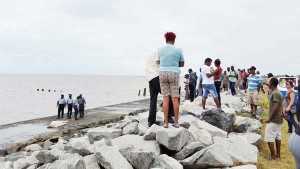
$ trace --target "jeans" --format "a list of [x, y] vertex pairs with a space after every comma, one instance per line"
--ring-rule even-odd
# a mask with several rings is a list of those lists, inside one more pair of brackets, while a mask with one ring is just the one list
[[235, 86], [236, 82], [230, 82], [230, 85], [231, 93], [233, 96], [238, 94], [236, 94]]
[[80, 104], [79, 107], [79, 114], [82, 119], [84, 116], [84, 104]]
[[150, 81], [149, 82], [150, 98], [150, 106], [148, 119], [148, 123], [152, 125], [153, 124], [156, 122], [156, 118], [157, 104], [157, 97], [160, 92], [161, 92], [160, 85], [159, 76], [156, 77]]
[[296, 121], [295, 120], [294, 115], [296, 114], [293, 114], [290, 110], [287, 114], [289, 118], [288, 117], [287, 123], [288, 121], [288, 130], [289, 132], [293, 132], [293, 126], [294, 126], [296, 130], [298, 127], [298, 125]]
[[67, 117], [70, 118], [71, 118], [72, 114], [72, 112], [73, 104], [68, 104], [68, 108]]
[[190, 101], [193, 102], [195, 97], [195, 86], [193, 84], [189, 84], [190, 94]]
[[[64, 107], [66, 106], [64, 104], [60, 104], [58, 105], [58, 118], [60, 118], [60, 114], [61, 114], [61, 118], [63, 118], [64, 115]], [[60, 112], [62, 112], [60, 113]]]
[[76, 106], [74, 106], [74, 111], [75, 109], [74, 117], [76, 121], [78, 114], [78, 107]]
[[220, 94], [221, 82], [220, 81], [216, 81], [214, 82], [216, 89], [219, 101], [221, 102]]

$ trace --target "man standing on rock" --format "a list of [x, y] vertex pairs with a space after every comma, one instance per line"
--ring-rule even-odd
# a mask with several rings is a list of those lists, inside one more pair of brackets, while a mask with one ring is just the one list
[[[265, 137], [265, 141], [269, 143], [268, 144], [271, 154], [271, 160], [273, 160], [280, 159], [281, 139], [281, 132], [283, 120], [282, 114], [283, 112], [283, 105], [282, 96], [281, 92], [277, 89], [278, 83], [279, 83], [277, 78], [272, 78], [269, 82], [268, 86], [270, 87], [271, 93], [269, 97], [269, 116], [268, 120], [266, 120], [267, 125], [266, 126]], [[274, 144], [276, 141], [276, 154], [275, 151]]]
[[234, 66], [231, 66], [231, 69], [229, 73], [229, 80], [231, 92], [233, 96], [237, 95], [235, 87], [236, 83], [238, 79], [238, 73], [235, 71]]
[[159, 64], [156, 62], [159, 60], [157, 55], [157, 51], [150, 56], [145, 69], [146, 76], [149, 82], [150, 100], [150, 106], [148, 120], [148, 126], [151, 127], [152, 125], [156, 123], [157, 102], [157, 98], [159, 93], [161, 93], [159, 77]]
[[84, 118], [84, 110], [86, 105], [86, 101], [85, 100], [82, 96], [82, 94], [80, 94], [79, 97], [78, 101], [79, 107], [79, 113], [80, 117], [78, 118]]
[[[64, 99], [64, 95], [61, 95], [61, 98], [57, 101], [58, 113], [57, 119], [61, 118], [59, 117], [63, 118], [64, 114], [64, 109], [66, 105], [66, 100]], [[61, 117], [60, 115], [61, 113]]]
[[256, 74], [256, 68], [253, 66], [249, 69], [251, 74], [249, 75], [247, 79], [247, 83], [245, 91], [246, 94], [248, 89], [248, 94], [247, 101], [248, 103], [251, 107], [251, 113], [254, 118], [256, 117], [257, 107], [260, 103], [260, 98], [259, 94], [262, 81], [259, 75]]
[[211, 66], [212, 60], [211, 58], [207, 58], [205, 61], [205, 64], [202, 69], [202, 73], [203, 81], [202, 80], [203, 90], [202, 105], [204, 110], [205, 110], [206, 100], [210, 92], [211, 96], [212, 95], [217, 106], [217, 108], [221, 108], [221, 106], [216, 89], [214, 82], [214, 76], [215, 72]]
[[193, 102], [195, 97], [195, 90], [196, 86], [195, 88], [196, 82], [196, 76], [193, 71], [194, 70], [190, 69], [188, 70], [189, 74], [189, 83], [190, 97], [190, 101]]
[[69, 94], [69, 98], [67, 100], [68, 109], [67, 116], [68, 119], [71, 119], [72, 114], [73, 104], [72, 94]]

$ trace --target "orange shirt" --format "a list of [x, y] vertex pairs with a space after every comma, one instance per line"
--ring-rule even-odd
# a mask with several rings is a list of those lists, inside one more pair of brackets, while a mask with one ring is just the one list
[[223, 69], [219, 66], [216, 68], [219, 70], [217, 75], [216, 73], [214, 76], [214, 81], [216, 81], [220, 80], [220, 77], [222, 73]]

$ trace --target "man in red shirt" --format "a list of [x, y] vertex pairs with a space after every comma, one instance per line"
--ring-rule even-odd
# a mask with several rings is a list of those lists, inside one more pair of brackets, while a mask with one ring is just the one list
[[218, 96], [218, 98], [221, 104], [220, 91], [221, 85], [221, 81], [220, 78], [223, 70], [220, 65], [221, 63], [222, 62], [218, 59], [217, 58], [214, 62], [215, 66], [216, 66], [216, 70], [214, 70], [214, 82]]

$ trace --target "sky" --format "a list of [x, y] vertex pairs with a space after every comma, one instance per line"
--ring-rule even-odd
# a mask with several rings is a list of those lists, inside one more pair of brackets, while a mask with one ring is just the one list
[[237, 68], [247, 68], [254, 66], [264, 74], [269, 73], [295, 75], [299, 74], [300, 52], [300, 12], [299, 8], [300, 4], [299, 0], [214, 0], [96, 0], [11, 0], [0, 2], [0, 74], [75, 74], [106, 75], [144, 75], [144, 68], [149, 56], [165, 44], [164, 33], [172, 30], [177, 36], [175, 45], [183, 49], [185, 60], [185, 67], [181, 69], [184, 75], [190, 67], [196, 71], [202, 66], [205, 58], [220, 59], [224, 68], [233, 65]]

